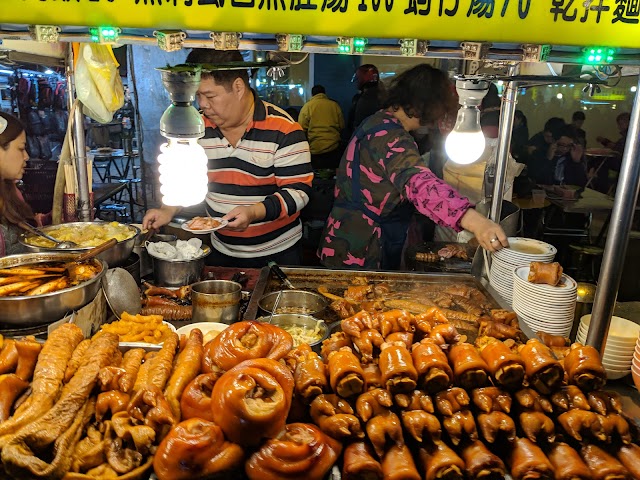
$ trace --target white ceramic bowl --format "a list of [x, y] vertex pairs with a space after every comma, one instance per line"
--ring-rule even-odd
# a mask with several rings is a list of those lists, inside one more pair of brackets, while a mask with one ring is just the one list
[[204, 339], [204, 344], [211, 340], [221, 332], [230, 326], [228, 324], [213, 322], [197, 322], [195, 323], [189, 324], [179, 328], [177, 331], [178, 335], [184, 335], [188, 337], [192, 329], [198, 328], [202, 332]]
[[631, 360], [620, 362], [609, 360], [602, 359], [602, 363], [605, 368], [606, 369], [610, 368], [614, 369], [619, 370], [629, 369], [631, 366]]
[[609, 354], [627, 356], [631, 357], [636, 351], [631, 347], [621, 347], [607, 343], [602, 353]]
[[[629, 349], [633, 349], [637, 346], [635, 342], [629, 339], [625, 340], [616, 339], [616, 337], [608, 336], [607, 339], [607, 347], [612, 348], [616, 348], [628, 350]], [[577, 335], [586, 337], [588, 332], [588, 326], [582, 326], [582, 325], [578, 328]]]
[[630, 369], [623, 370], [611, 369], [605, 367], [606, 372], [608, 380], [614, 380], [622, 378], [626, 376], [630, 373]]
[[633, 357], [633, 352], [627, 353], [617, 353], [617, 351], [610, 351], [606, 348], [602, 357], [604, 359], [621, 362], [622, 361], [631, 361]]
[[[624, 318], [615, 316], [612, 316], [608, 334], [608, 338], [612, 340], [636, 344], [640, 334], [640, 325]], [[591, 314], [586, 314], [581, 319], [581, 324], [587, 327], [589, 326], [591, 318]]]

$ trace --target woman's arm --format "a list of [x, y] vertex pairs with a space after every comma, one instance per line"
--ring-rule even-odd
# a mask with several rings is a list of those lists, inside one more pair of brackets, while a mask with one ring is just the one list
[[508, 246], [507, 236], [499, 225], [475, 211], [468, 199], [460, 195], [452, 188], [434, 175], [429, 169], [424, 168], [411, 177], [405, 189], [406, 195], [420, 213], [430, 218], [439, 225], [449, 227], [459, 231], [463, 229], [470, 231], [476, 238], [482, 247], [492, 252]]

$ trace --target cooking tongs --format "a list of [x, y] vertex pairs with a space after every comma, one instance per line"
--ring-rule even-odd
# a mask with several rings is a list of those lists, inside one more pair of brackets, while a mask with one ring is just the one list
[[291, 282], [286, 275], [274, 261], [270, 261], [267, 265], [269, 266], [271, 270], [278, 279], [289, 289], [295, 290], [294, 286]]

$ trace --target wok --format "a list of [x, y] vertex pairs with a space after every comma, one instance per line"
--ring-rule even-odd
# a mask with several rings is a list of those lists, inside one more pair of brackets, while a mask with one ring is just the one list
[[[123, 225], [135, 234], [126, 240], [118, 241], [116, 245], [99, 254], [97, 258], [106, 262], [111, 269], [125, 264], [132, 253], [136, 240], [141, 231], [136, 227], [131, 225]], [[61, 252], [54, 247], [44, 247], [33, 245], [27, 242], [33, 237], [37, 235], [27, 233], [23, 233], [20, 237], [20, 242], [29, 253], [46, 252]], [[78, 248], [71, 248], [63, 250], [65, 253], [82, 254], [94, 247], [80, 247]], [[98, 224], [107, 222], [73, 222], [64, 224], [64, 226], [79, 227]], [[43, 232], [48, 233], [59, 225], [40, 228]]]
[[[108, 267], [104, 261], [95, 258], [90, 261], [102, 268], [96, 276], [89, 280], [72, 287], [41, 295], [33, 296], [14, 296], [0, 297], [0, 323], [24, 327], [47, 324], [61, 319], [69, 312], [81, 308], [91, 302], [100, 291], [101, 281]], [[77, 258], [77, 254], [57, 251], [59, 252], [44, 252], [13, 255], [0, 258], [0, 268], [5, 268], [51, 262], [72, 262]]]

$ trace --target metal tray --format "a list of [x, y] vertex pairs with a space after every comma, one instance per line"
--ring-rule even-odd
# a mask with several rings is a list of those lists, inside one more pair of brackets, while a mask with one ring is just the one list
[[[466, 285], [476, 288], [486, 296], [495, 308], [500, 308], [504, 303], [497, 299], [495, 291], [491, 291], [478, 279], [470, 274], [452, 273], [429, 273], [385, 271], [350, 270], [339, 270], [316, 268], [282, 267], [282, 270], [297, 289], [316, 291], [319, 286], [326, 285], [331, 293], [341, 296], [346, 288], [350, 285], [355, 277], [366, 277], [370, 283], [387, 283], [396, 291], [409, 290], [421, 285], [426, 286], [437, 284], [451, 284]], [[248, 320], [254, 320], [260, 316], [258, 302], [264, 294], [285, 288], [278, 278], [274, 276], [268, 267], [264, 267], [261, 271], [243, 319]], [[327, 308], [315, 317], [325, 320], [329, 325], [341, 320], [331, 309]], [[475, 332], [465, 332], [475, 338]]]

